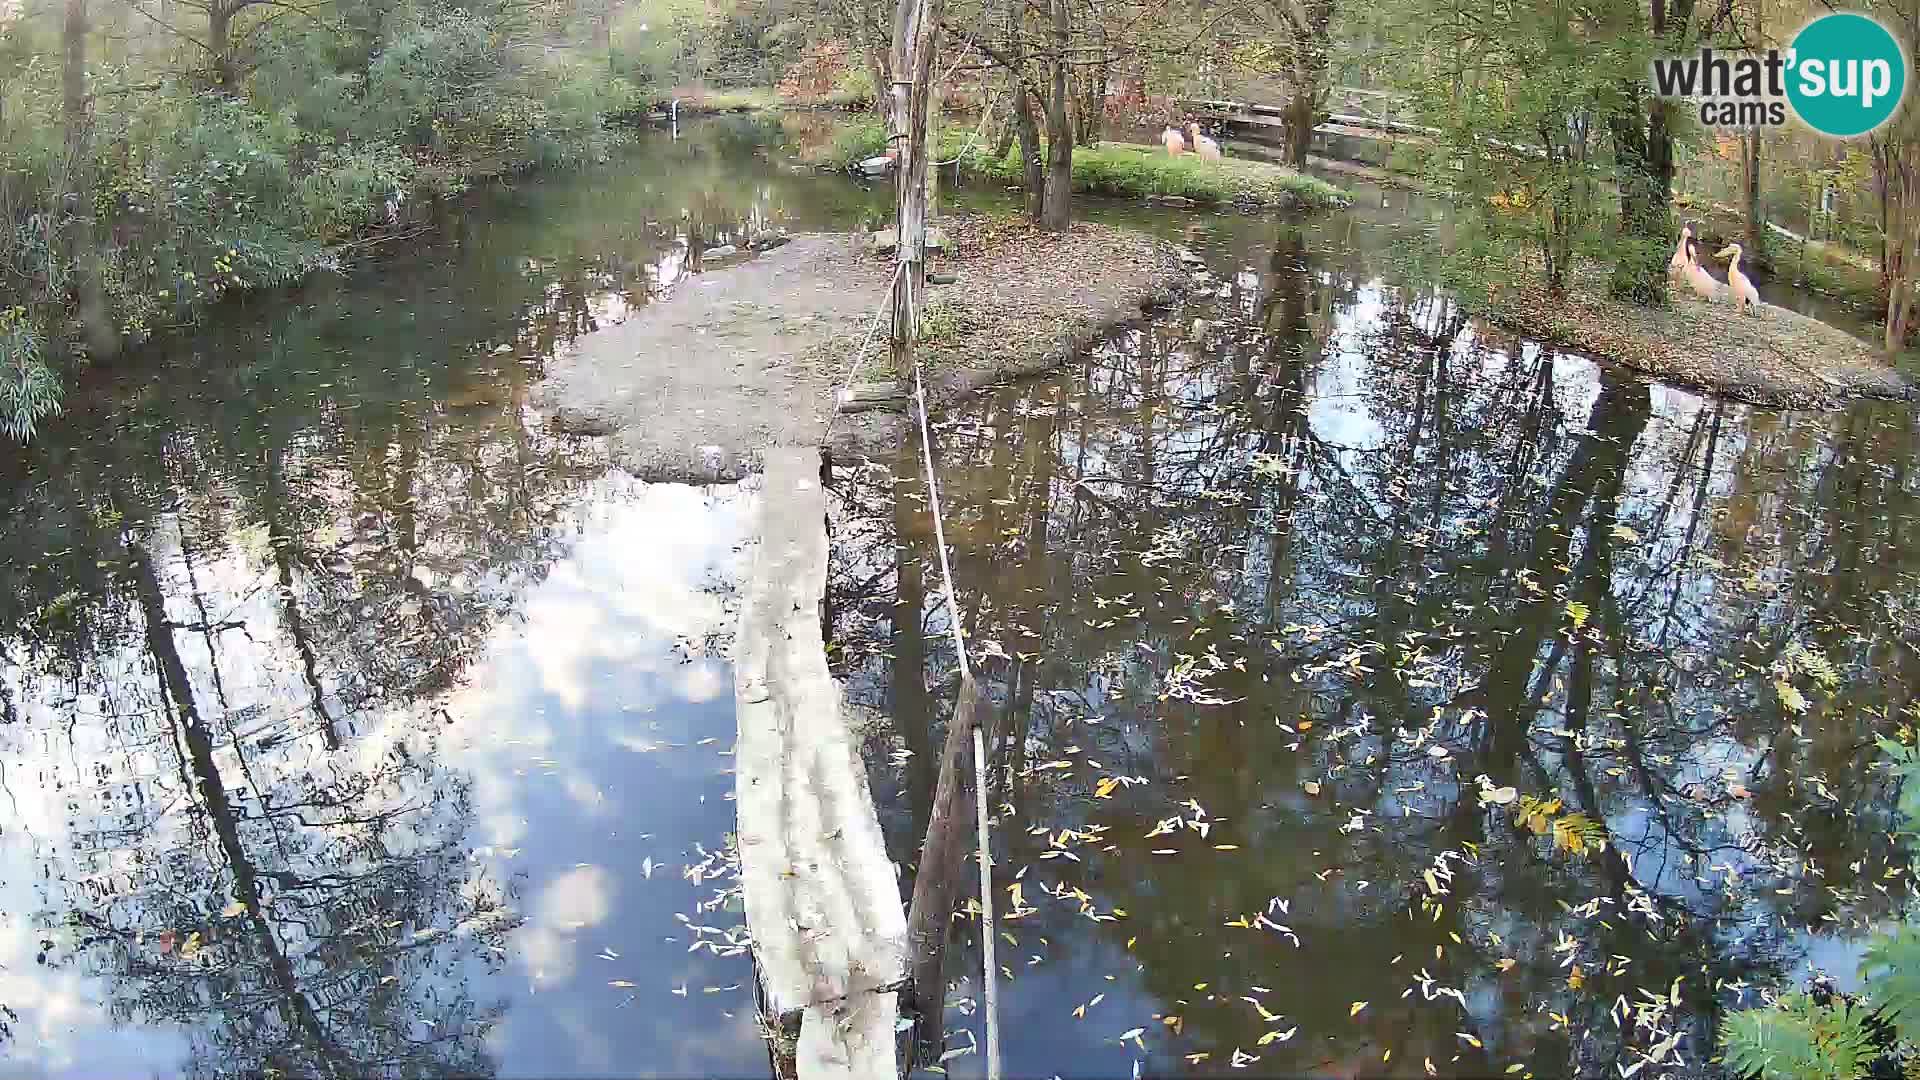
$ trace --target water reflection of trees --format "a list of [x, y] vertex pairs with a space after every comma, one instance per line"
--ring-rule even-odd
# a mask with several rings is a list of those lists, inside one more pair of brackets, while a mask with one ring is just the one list
[[[1693, 1060], [1709, 1054], [1713, 1019], [1744, 985], [1785, 977], [1804, 928], [1856, 925], [1889, 912], [1888, 802], [1872, 739], [1901, 721], [1913, 680], [1913, 650], [1885, 613], [1911, 610], [1916, 555], [1899, 538], [1912, 519], [1910, 417], [1868, 407], [1831, 417], [1767, 414], [1675, 393], [1489, 331], [1418, 290], [1385, 291], [1316, 254], [1320, 238], [1284, 226], [1264, 254], [1220, 291], [1082, 358], [1072, 381], [1019, 384], [981, 403], [938, 433], [954, 566], [972, 639], [1005, 650], [996, 686], [1013, 735], [998, 752], [1004, 868], [1032, 870], [1024, 894], [1039, 910], [1009, 925], [1024, 939], [1130, 947], [1144, 983], [1181, 1028], [1159, 1031], [1165, 1052], [1260, 1052], [1279, 1068], [1435, 1061], [1447, 1072], [1514, 1060], [1588, 1075], [1627, 1066], [1676, 1033]], [[896, 589], [836, 628], [842, 641], [882, 646], [892, 665], [870, 660], [865, 692], [890, 702], [908, 758], [901, 792], [917, 812], [935, 739], [923, 693], [949, 683], [952, 661], [911, 460], [894, 483], [856, 487], [902, 561]], [[1597, 856], [1559, 852], [1478, 799], [1479, 775], [1588, 816], [1610, 841]], [[1232, 926], [1280, 899], [1297, 938]], [[1293, 1025], [1314, 1036], [1312, 1049], [1255, 1048], [1263, 1033]], [[1424, 1008], [1385, 1008], [1408, 987], [1462, 991]], [[1141, 838], [1158, 821], [1218, 821], [1217, 832]], [[1814, 654], [1832, 664], [1837, 682], [1823, 689], [1793, 657]], [[918, 813], [892, 824], [895, 848], [912, 851]], [[1146, 779], [1095, 798], [1099, 776]], [[1091, 896], [1034, 900], [1047, 881]], [[1325, 973], [1287, 990], [1275, 970]], [[1244, 995], [1287, 1019], [1267, 1026]]]
[[[468, 990], [473, 975], [497, 968], [505, 935], [516, 923], [512, 882], [492, 879], [471, 853], [468, 782], [439, 759], [440, 716], [415, 704], [451, 685], [518, 592], [540, 577], [566, 541], [547, 523], [601, 471], [592, 454], [538, 432], [524, 411], [533, 367], [516, 363], [434, 373], [486, 388], [457, 410], [424, 407], [405, 370], [361, 380], [347, 403], [315, 386], [326, 363], [293, 317], [295, 342], [255, 366], [215, 366], [199, 383], [104, 389], [15, 473], [5, 539], [5, 706], [0, 751], [21, 817], [3, 877], [32, 887], [7, 891], [1, 916], [38, 939], [43, 970], [99, 977], [103, 1024], [186, 1031], [195, 1075], [489, 1074], [486, 1038], [503, 1005]], [[295, 372], [284, 395], [260, 393], [276, 362]]]

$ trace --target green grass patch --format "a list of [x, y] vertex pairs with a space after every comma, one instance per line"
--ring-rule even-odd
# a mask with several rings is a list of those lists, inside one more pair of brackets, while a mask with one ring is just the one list
[[[1096, 147], [1076, 147], [1073, 163], [1073, 185], [1076, 192], [1122, 198], [1180, 198], [1207, 205], [1304, 206], [1312, 209], [1345, 205], [1349, 200], [1340, 187], [1279, 165], [1240, 159], [1209, 162], [1192, 155], [1173, 157], [1158, 149], [1105, 142]], [[938, 153], [941, 160], [959, 159], [964, 175], [1009, 184], [1020, 184], [1024, 179], [1017, 148], [998, 160], [966, 129], [949, 129], [941, 133]], [[888, 130], [879, 120], [861, 120], [848, 125], [807, 158], [809, 163], [841, 169], [886, 152]]]
[[[1159, 150], [1105, 142], [1096, 147], [1076, 148], [1073, 161], [1073, 185], [1076, 192], [1123, 198], [1180, 198], [1207, 205], [1301, 206], [1323, 209], [1343, 205], [1349, 200], [1339, 188], [1323, 180], [1278, 165], [1243, 159], [1205, 161], [1193, 155], [1171, 156]], [[1023, 179], [1016, 154], [995, 162], [985, 154], [974, 154], [965, 162], [974, 173], [1013, 184]]]

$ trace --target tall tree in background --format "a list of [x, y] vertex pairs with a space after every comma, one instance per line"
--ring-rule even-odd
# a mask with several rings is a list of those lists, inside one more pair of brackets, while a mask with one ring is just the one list
[[[1884, 346], [1890, 353], [1900, 351], [1920, 320], [1920, 107], [1915, 104], [1916, 93], [1909, 78], [1906, 104], [1869, 140], [1881, 200], [1882, 236], [1882, 283], [1887, 298]], [[1867, 9], [1913, 49], [1920, 38], [1920, 4], [1912, 0], [1868, 0]]]
[[1277, 75], [1286, 87], [1282, 157], [1295, 168], [1305, 168], [1314, 129], [1325, 104], [1330, 85], [1329, 73], [1332, 65], [1335, 0], [1259, 0], [1247, 8], [1247, 19], [1229, 58], [1240, 65]]
[[[1624, 66], [1618, 85], [1618, 95], [1608, 119], [1616, 162], [1619, 193], [1619, 251], [1608, 288], [1615, 297], [1643, 304], [1664, 304], [1667, 294], [1666, 264], [1672, 241], [1672, 188], [1675, 171], [1675, 124], [1678, 113], [1672, 102], [1652, 96], [1648, 88], [1645, 62]], [[1696, 0], [1650, 0], [1644, 14], [1636, 9], [1631, 23], [1618, 27], [1619, 40], [1632, 41], [1641, 29], [1656, 49], [1681, 53], [1689, 42]]]

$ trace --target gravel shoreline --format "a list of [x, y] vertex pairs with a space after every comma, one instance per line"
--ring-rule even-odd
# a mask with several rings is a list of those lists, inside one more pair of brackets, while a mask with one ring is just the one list
[[1502, 288], [1480, 313], [1509, 330], [1611, 361], [1660, 380], [1765, 406], [1787, 408], [1832, 408], [1856, 398], [1910, 400], [1916, 388], [1871, 345], [1835, 327], [1779, 307], [1763, 304], [1756, 315], [1740, 314], [1730, 305], [1675, 295], [1667, 308], [1647, 308], [1605, 298], [1599, 281], [1577, 279], [1567, 297], [1553, 297], [1535, 285]]
[[[755, 470], [768, 447], [828, 444], [837, 458], [897, 449], [906, 431], [906, 416], [883, 409], [833, 417], [836, 392], [885, 299], [893, 263], [857, 235], [811, 233], [780, 247], [708, 267], [617, 325], [586, 336], [551, 365], [532, 402], [562, 431], [608, 437], [615, 461], [644, 479], [693, 482], [731, 481]], [[1062, 235], [1037, 231], [1021, 220], [968, 216], [942, 219], [953, 250], [933, 259], [930, 267], [957, 280], [926, 290], [942, 334], [921, 346], [936, 409], [1000, 380], [1056, 369], [1080, 349], [1175, 294], [1190, 277], [1175, 246], [1144, 234], [1083, 222]], [[885, 326], [879, 328], [860, 382], [887, 382]]]

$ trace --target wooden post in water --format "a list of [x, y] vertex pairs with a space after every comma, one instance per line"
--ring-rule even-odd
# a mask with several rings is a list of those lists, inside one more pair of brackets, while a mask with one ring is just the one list
[[983, 718], [988, 707], [985, 696], [970, 674], [963, 677], [955, 710], [943, 746], [927, 832], [915, 876], [915, 883], [908, 914], [907, 941], [911, 1007], [916, 1016], [915, 1046], [929, 1045], [941, 1035], [945, 984], [943, 965], [944, 950], [970, 841], [971, 815], [966, 771], [972, 730]]

